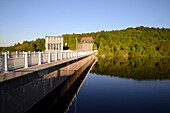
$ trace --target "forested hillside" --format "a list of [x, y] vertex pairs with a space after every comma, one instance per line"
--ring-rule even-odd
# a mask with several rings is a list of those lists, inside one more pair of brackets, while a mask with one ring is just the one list
[[[76, 49], [76, 42], [75, 38], [77, 38], [79, 43], [80, 42], [82, 37], [93, 37], [93, 39], [94, 49], [98, 49], [99, 51], [99, 55], [103, 54], [111, 56], [125, 56], [136, 57], [136, 56], [140, 57], [144, 57], [165, 56], [170, 56], [170, 28], [152, 28], [140, 26], [140, 27], [133, 28], [129, 28], [122, 30], [103, 31], [97, 32], [77, 34], [66, 34], [62, 35], [64, 38], [64, 44], [67, 43], [69, 48], [69, 49], [74, 50]], [[21, 44], [14, 44], [16, 45], [11, 47], [13, 50], [24, 51], [32, 50], [31, 51], [45, 50], [45, 40], [43, 39], [38, 39], [35, 41], [30, 41], [32, 42], [25, 41]]]
[[113, 56], [127, 56], [136, 57], [136, 56], [140, 57], [159, 56], [170, 56], [170, 29], [168, 28], [152, 28], [140, 26], [141, 27], [132, 28], [128, 28], [124, 30], [103, 31], [93, 33], [73, 34], [69, 34], [63, 35], [65, 43], [66, 41], [71, 49], [75, 49], [75, 37], [78, 38], [79, 43], [81, 38], [81, 37], [90, 36], [94, 37], [93, 38], [94, 48], [97, 47], [99, 51], [99, 54], [103, 54]]

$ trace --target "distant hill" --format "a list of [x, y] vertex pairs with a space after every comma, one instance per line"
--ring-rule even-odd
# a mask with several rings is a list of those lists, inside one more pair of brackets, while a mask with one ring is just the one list
[[[129, 28], [122, 30], [103, 31], [97, 32], [88, 33], [76, 34], [66, 34], [62, 35], [64, 38], [64, 43], [67, 43], [69, 49], [74, 50], [76, 49], [76, 42], [75, 38], [77, 38], [79, 43], [80, 41], [81, 43], [81, 38], [84, 37], [93, 37], [93, 41], [92, 41], [94, 48], [99, 50], [99, 55], [104, 54], [110, 56], [122, 56], [127, 57], [125, 56], [136, 57], [144, 57], [165, 56], [170, 56], [170, 28], [156, 28], [150, 27], [152, 28], [146, 27], [141, 26], [139, 27], [133, 28]], [[0, 48], [0, 51], [8, 51], [6, 50], [15, 51], [43, 51], [45, 50], [45, 39], [37, 39], [34, 41], [24, 41], [21, 45], [20, 43], [13, 45], [15, 46]]]
[[125, 56], [136, 57], [145, 57], [164, 56], [170, 56], [170, 29], [168, 28], [152, 28], [140, 26], [140, 27], [133, 28], [129, 28], [122, 30], [102, 31], [94, 33], [95, 32], [90, 33], [76, 34], [67, 34], [63, 35], [64, 39], [64, 42], [68, 44], [68, 45], [71, 49], [75, 49], [76, 48], [75, 43], [75, 37], [78, 38], [79, 43], [81, 41], [81, 37], [93, 37], [94, 48], [99, 50], [99, 55], [103, 54], [111, 56], [122, 56], [127, 57]]

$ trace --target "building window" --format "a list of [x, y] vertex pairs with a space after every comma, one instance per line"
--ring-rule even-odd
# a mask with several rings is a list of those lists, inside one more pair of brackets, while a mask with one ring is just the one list
[[56, 48], [58, 51], [58, 44], [56, 44]]
[[60, 48], [61, 44], [59, 42], [58, 46], [58, 50], [62, 50], [60, 49], [61, 47]]
[[48, 44], [48, 50], [50, 50], [50, 44]]
[[54, 50], [56, 50], [56, 44], [54, 44]]

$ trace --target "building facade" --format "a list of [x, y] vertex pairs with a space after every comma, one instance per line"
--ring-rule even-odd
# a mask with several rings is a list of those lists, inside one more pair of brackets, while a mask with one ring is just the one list
[[50, 52], [57, 51], [63, 51], [63, 37], [59, 36], [47, 36], [45, 37], [46, 51], [52, 51]]
[[93, 43], [78, 43], [78, 51], [93, 51]]

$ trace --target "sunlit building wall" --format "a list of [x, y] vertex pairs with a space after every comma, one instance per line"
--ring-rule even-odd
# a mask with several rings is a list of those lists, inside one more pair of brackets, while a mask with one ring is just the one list
[[93, 51], [93, 43], [78, 43], [78, 51]]
[[45, 39], [46, 43], [45, 41], [46, 47], [46, 51], [52, 51], [50, 52], [57, 51], [63, 51], [63, 37], [59, 36], [46, 36]]

